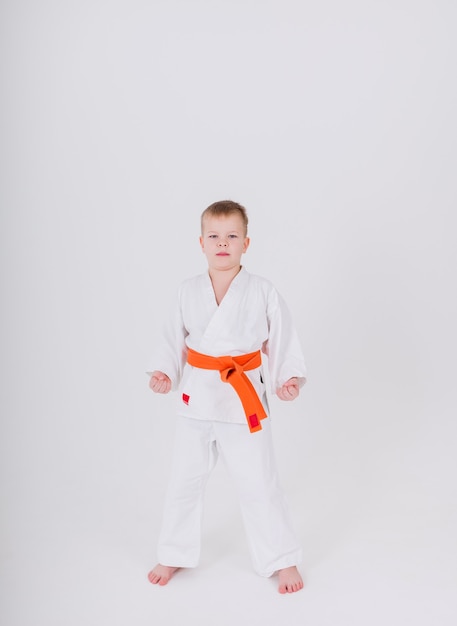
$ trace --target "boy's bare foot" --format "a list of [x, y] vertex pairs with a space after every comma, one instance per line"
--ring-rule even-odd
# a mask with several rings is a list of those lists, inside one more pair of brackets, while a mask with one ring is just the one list
[[302, 578], [296, 566], [292, 566], [279, 570], [278, 571], [279, 581], [279, 585], [278, 589], [279, 593], [283, 594], [288, 593], [292, 593], [301, 590], [304, 586]]
[[173, 575], [179, 568], [175, 567], [165, 566], [158, 563], [150, 573], [149, 571], [148, 577], [149, 581], [153, 584], [158, 584], [162, 586], [167, 584]]

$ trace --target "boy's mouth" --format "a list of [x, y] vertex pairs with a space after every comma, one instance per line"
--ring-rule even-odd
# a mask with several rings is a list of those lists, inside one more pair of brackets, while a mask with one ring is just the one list
[[229, 253], [225, 252], [220, 252], [215, 255], [217, 256], [229, 256]]

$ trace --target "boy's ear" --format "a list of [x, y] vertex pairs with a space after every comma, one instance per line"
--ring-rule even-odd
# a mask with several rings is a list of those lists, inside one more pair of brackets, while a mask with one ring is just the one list
[[249, 246], [250, 242], [250, 238], [248, 237], [246, 237], [244, 241], [243, 252], [243, 253], [246, 252]]
[[204, 247], [204, 241], [202, 236], [200, 236], [199, 239], [200, 245], [203, 251]]

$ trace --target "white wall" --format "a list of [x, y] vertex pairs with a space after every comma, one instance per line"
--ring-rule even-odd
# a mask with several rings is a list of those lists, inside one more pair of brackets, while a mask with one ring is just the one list
[[[155, 523], [167, 469], [174, 401], [149, 393], [144, 368], [177, 285], [183, 278], [206, 269], [198, 244], [200, 212], [213, 201], [230, 197], [248, 208], [252, 243], [244, 263], [250, 271], [270, 277], [289, 302], [307, 355], [310, 382], [294, 406], [272, 401], [281, 469], [294, 507], [302, 510], [303, 542], [338, 519], [340, 527], [307, 549], [311, 561], [367, 516], [407, 514], [422, 521], [433, 535], [449, 532], [455, 515], [455, 459], [456, 247], [455, 243], [456, 169], [455, 5], [447, 0], [323, 1], [190, 0], [69, 2], [16, 0], [1, 3], [1, 86], [2, 448], [5, 553], [15, 559], [14, 546], [38, 544], [49, 534], [65, 543], [67, 533], [89, 532], [96, 525], [114, 533], [113, 510], [124, 520], [126, 533]], [[154, 502], [144, 500], [148, 489]]]

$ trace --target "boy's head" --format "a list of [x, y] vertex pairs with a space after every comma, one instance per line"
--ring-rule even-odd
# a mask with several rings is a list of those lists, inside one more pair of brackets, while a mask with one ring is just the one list
[[215, 271], [238, 270], [241, 266], [241, 257], [246, 251], [249, 245], [249, 239], [247, 235], [247, 226], [248, 220], [245, 208], [241, 205], [232, 201], [219, 201], [211, 205], [202, 213], [201, 220], [202, 233], [200, 239], [200, 244], [207, 259], [210, 272]]
[[241, 204], [230, 200], [225, 200], [223, 201], [219, 201], [212, 204], [204, 210], [201, 216], [201, 230], [203, 235], [206, 218], [212, 217], [221, 218], [236, 215], [240, 217], [244, 226], [244, 236], [247, 237], [248, 218], [246, 210]]

